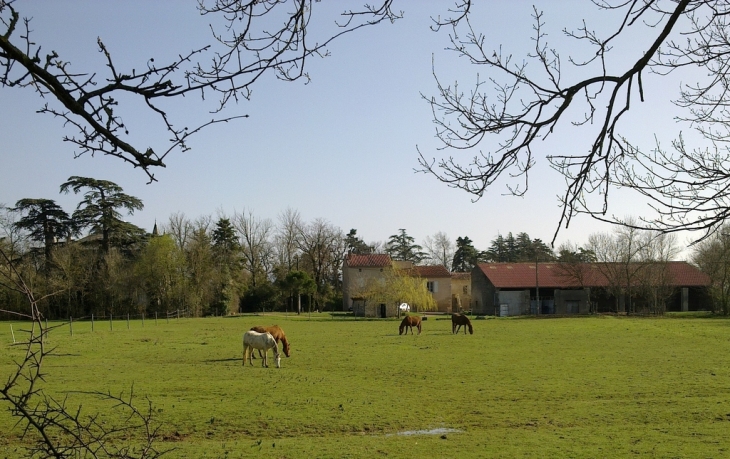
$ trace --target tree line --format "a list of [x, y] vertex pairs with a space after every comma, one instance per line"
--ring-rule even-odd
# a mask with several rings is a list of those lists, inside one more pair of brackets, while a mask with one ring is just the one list
[[[451, 239], [441, 231], [419, 243], [402, 228], [383, 242], [365, 242], [353, 228], [347, 234], [323, 218], [305, 222], [297, 210], [287, 209], [274, 220], [257, 217], [251, 210], [192, 219], [177, 211], [150, 233], [122, 218], [144, 208], [141, 199], [128, 195], [114, 182], [73, 175], [59, 187], [60, 192], [79, 194], [82, 199], [70, 215], [51, 199], [22, 199], [0, 212], [0, 247], [42, 300], [40, 304], [45, 317], [58, 318], [129, 314], [137, 315], [185, 309], [195, 316], [274, 310], [336, 310], [342, 303], [342, 266], [347, 254], [387, 253], [394, 259], [420, 264], [441, 264], [452, 272], [468, 272], [481, 262], [561, 262], [565, 267], [578, 263], [599, 262], [626, 268], [620, 273], [606, 273], [617, 280], [617, 289], [627, 290], [632, 300], [632, 281], [676, 257], [678, 250], [675, 236], [628, 227], [615, 227], [612, 233], [592, 233], [584, 248], [568, 242], [555, 249], [524, 232], [499, 234], [481, 251], [467, 235]], [[724, 273], [730, 272], [730, 250], [725, 251], [727, 230], [695, 247], [692, 261], [713, 278], [712, 294], [718, 311], [730, 313], [730, 285]], [[0, 287], [0, 310], [21, 311], [26, 303], [23, 297], [3, 283]]]
[[[0, 247], [42, 300], [39, 307], [46, 317], [59, 318], [151, 313], [187, 309], [193, 316], [218, 315], [241, 311], [287, 310], [301, 312], [303, 308], [321, 310], [338, 308], [341, 303], [341, 268], [348, 253], [389, 253], [394, 260], [407, 260], [417, 264], [441, 264], [450, 270], [469, 270], [478, 261], [519, 261], [533, 258], [537, 252], [546, 260], [555, 258], [549, 248], [538, 239], [533, 240], [525, 233], [496, 238], [489, 250], [477, 251], [468, 237], [459, 237], [454, 243], [442, 231], [420, 244], [402, 228], [386, 241], [366, 243], [353, 228], [347, 234], [321, 217], [307, 223], [296, 210], [287, 209], [278, 216], [278, 221], [258, 217], [251, 211], [235, 212], [231, 215], [205, 216], [192, 219], [178, 212], [149, 232], [123, 219], [145, 208], [141, 199], [124, 193], [122, 187], [110, 181], [72, 175], [59, 189], [60, 193], [76, 193], [82, 198], [72, 213], [68, 213], [52, 199], [20, 199], [12, 207], [2, 206], [0, 214]], [[4, 283], [0, 288], [0, 310], [21, 311], [25, 306], [25, 299]]]

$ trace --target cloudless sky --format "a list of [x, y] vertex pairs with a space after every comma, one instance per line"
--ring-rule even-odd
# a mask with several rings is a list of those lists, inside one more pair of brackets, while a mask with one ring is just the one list
[[[395, 9], [404, 9], [405, 19], [361, 30], [341, 38], [330, 47], [331, 55], [324, 59], [311, 58], [307, 63], [312, 82], [283, 83], [270, 76], [256, 83], [252, 99], [230, 107], [226, 114], [249, 114], [249, 118], [211, 127], [192, 139], [188, 153], [175, 152], [166, 159], [167, 168], [154, 170], [158, 182], [149, 184], [146, 174], [114, 158], [84, 156], [74, 159], [74, 146], [61, 140], [68, 132], [58, 119], [36, 113], [43, 103], [31, 89], [1, 89], [0, 94], [0, 202], [11, 206], [20, 198], [53, 198], [71, 214], [81, 197], [58, 194], [59, 186], [73, 174], [114, 181], [146, 205], [127, 220], [150, 231], [155, 221], [163, 225], [171, 214], [182, 211], [188, 218], [251, 211], [258, 218], [276, 219], [287, 207], [299, 211], [306, 222], [322, 217], [346, 232], [354, 227], [366, 242], [384, 241], [403, 227], [419, 242], [441, 230], [453, 240], [468, 235], [481, 251], [499, 234], [524, 232], [549, 243], [561, 216], [556, 195], [562, 193], [565, 179], [550, 168], [544, 156], [562, 150], [583, 152], [589, 147], [596, 126], [577, 130], [565, 122], [535, 149], [537, 164], [530, 176], [530, 190], [524, 198], [506, 196], [505, 180], [476, 202], [464, 191], [450, 189], [431, 176], [417, 172], [418, 147], [426, 157], [471, 157], [479, 152], [440, 151], [430, 107], [421, 95], [437, 96], [431, 65], [447, 84], [457, 80], [465, 91], [485, 73], [445, 50], [449, 31], [431, 32], [431, 16], [444, 15], [453, 2], [410, 0], [395, 2]], [[78, 72], [105, 72], [104, 61], [95, 44], [99, 36], [123, 69], [142, 68], [149, 57], [161, 64], [211, 41], [208, 24], [215, 18], [199, 16], [195, 1], [164, 1], [18, 0], [14, 5], [23, 17], [31, 17], [32, 38], [47, 51], [54, 50]], [[533, 46], [532, 1], [478, 0], [472, 20], [490, 46], [521, 57]], [[673, 121], [678, 112], [668, 101], [676, 96], [679, 80], [646, 77], [646, 103], [635, 108], [625, 122], [625, 131], [650, 147], [655, 132], [668, 143], [683, 128]], [[547, 38], [566, 58], [571, 45], [560, 30], [579, 27], [583, 18], [600, 30], [609, 30], [619, 18], [599, 13], [588, 0], [545, 0], [533, 2], [545, 13]], [[133, 105], [122, 112], [135, 147], [163, 149], [168, 135], [142, 107]], [[166, 105], [175, 122], [186, 123], [210, 119], [209, 105], [192, 95]], [[580, 216], [558, 235], [556, 245], [569, 240], [582, 246], [590, 233], [611, 231], [611, 226]], [[610, 211], [619, 216], [649, 214], [647, 206], [628, 192], [614, 192]], [[363, 0], [315, 3], [329, 14], [361, 6]], [[612, 63], [619, 66], [641, 54], [641, 45], [620, 50]], [[630, 37], [632, 41], [648, 43], [651, 34]]]

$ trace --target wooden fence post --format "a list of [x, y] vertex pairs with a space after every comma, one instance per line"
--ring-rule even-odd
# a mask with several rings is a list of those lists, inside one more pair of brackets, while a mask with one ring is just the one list
[[70, 336], [73, 336], [73, 321], [72, 316], [70, 316], [70, 320], [69, 324], [70, 328]]
[[127, 327], [129, 331], [130, 328], [130, 317], [128, 312], [127, 317]]
[[91, 330], [93, 333], [94, 329], [94, 316], [92, 313], [91, 318]]

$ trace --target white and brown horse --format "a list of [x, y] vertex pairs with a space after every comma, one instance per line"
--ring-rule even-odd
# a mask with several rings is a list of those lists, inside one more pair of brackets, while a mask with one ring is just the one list
[[252, 366], [252, 355], [255, 349], [263, 350], [262, 367], [268, 367], [268, 350], [273, 348], [276, 361], [276, 367], [280, 369], [280, 356], [277, 343], [274, 337], [269, 333], [261, 333], [250, 330], [243, 335], [243, 365], [245, 366], [246, 358]]
[[[254, 326], [249, 330], [255, 331], [260, 333], [264, 333], [268, 332], [274, 337], [278, 344], [280, 341], [283, 345], [283, 351], [286, 357], [290, 357], [290, 344], [283, 330], [277, 325], [273, 325], [271, 326]], [[261, 356], [261, 351], [259, 351], [259, 355]]]

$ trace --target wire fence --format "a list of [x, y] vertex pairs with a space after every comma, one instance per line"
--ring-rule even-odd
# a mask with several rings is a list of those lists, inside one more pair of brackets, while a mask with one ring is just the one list
[[[79, 325], [84, 324], [83, 328], [87, 331], [93, 332], [101, 329], [112, 331], [119, 328], [130, 330], [133, 323], [140, 322], [142, 329], [147, 324], [156, 326], [161, 322], [168, 324], [172, 321], [176, 321], [182, 318], [191, 318], [191, 311], [187, 309], [178, 309], [173, 311], [156, 312], [149, 314], [141, 314], [97, 315], [93, 314], [89, 316], [81, 317], [69, 317], [67, 321], [52, 320], [52, 321], [44, 320], [45, 330], [62, 330], [67, 327], [69, 335], [74, 337], [74, 329], [79, 332]], [[17, 329], [12, 328], [14, 323], [22, 327], [31, 321], [16, 320], [14, 321], [9, 321], [10, 335], [13, 344], [18, 342], [16, 335]]]

